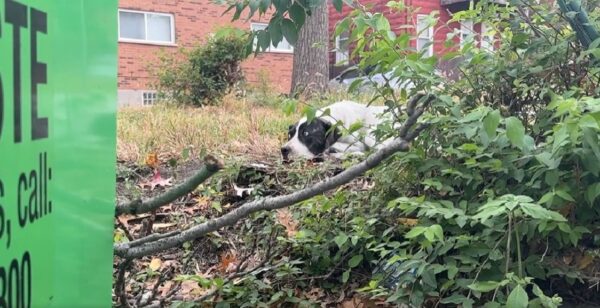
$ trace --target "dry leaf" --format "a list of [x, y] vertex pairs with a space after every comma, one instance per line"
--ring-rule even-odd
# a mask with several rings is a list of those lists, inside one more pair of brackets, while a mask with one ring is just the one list
[[305, 293], [306, 298], [314, 302], [318, 302], [319, 301], [325, 296], [325, 292], [320, 288], [316, 288], [316, 287]]
[[158, 289], [161, 295], [161, 297], [165, 297], [171, 290], [173, 286], [174, 282], [170, 280], [164, 283], [164, 285], [160, 286]]
[[590, 255], [586, 254], [579, 260], [578, 269], [582, 270], [589, 266], [592, 262], [594, 259], [594, 257]]
[[185, 299], [190, 299], [194, 297], [197, 294], [202, 292], [202, 288], [199, 286], [197, 282], [189, 280], [186, 280], [181, 283], [180, 293], [183, 297]]
[[149, 266], [149, 267], [152, 271], [156, 271], [161, 268], [162, 262], [161, 260], [157, 258], [153, 258], [150, 263]]
[[285, 208], [283, 209], [277, 210], [277, 218], [279, 223], [285, 227], [288, 237], [294, 237], [296, 234], [298, 230], [298, 224], [299, 224], [293, 217], [293, 216], [289, 210], [289, 209]]
[[399, 218], [398, 221], [401, 224], [405, 226], [412, 227], [417, 225], [418, 223], [418, 219], [404, 218]]
[[169, 228], [178, 225], [175, 223], [154, 223], [152, 227], [154, 228], [152, 229], [156, 231], [158, 230], [167, 229]]
[[237, 259], [236, 253], [232, 251], [230, 252], [225, 252], [220, 255], [220, 261], [219, 266], [218, 268], [221, 273], [229, 273], [235, 270], [239, 261]]
[[155, 190], [153, 189], [157, 186], [161, 186], [163, 187], [172, 186], [172, 178], [163, 179], [159, 171], [155, 170], [154, 174], [151, 181], [147, 182], [143, 182], [138, 185], [142, 188], [149, 187], [150, 187], [150, 190]]
[[199, 208], [201, 210], [206, 210], [210, 209], [211, 205], [211, 201], [209, 197], [203, 196], [199, 196], [195, 198], [194, 199], [194, 200], [196, 203], [195, 207]]
[[120, 223], [126, 228], [130, 227], [129, 226], [128, 221], [129, 219], [125, 216], [133, 216], [131, 215], [125, 215], [121, 216], [118, 216], [117, 218]]
[[566, 255], [561, 258], [563, 258], [563, 262], [567, 265], [570, 265], [573, 259], [573, 256], [571, 255]]
[[145, 164], [150, 167], [154, 169], [157, 169], [158, 167], [158, 156], [157, 154], [153, 152], [148, 154], [145, 160]]

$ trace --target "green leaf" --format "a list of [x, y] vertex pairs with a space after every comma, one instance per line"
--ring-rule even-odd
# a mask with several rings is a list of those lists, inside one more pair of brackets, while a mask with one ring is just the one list
[[539, 203], [545, 203], [552, 204], [552, 200], [554, 199], [554, 192], [550, 191], [543, 195], [540, 199]]
[[405, 238], [412, 239], [410, 238], [414, 238], [418, 236], [426, 231], [426, 229], [425, 227], [417, 226], [412, 229], [407, 233], [405, 234]]
[[357, 131], [363, 127], [363, 123], [359, 121], [352, 123], [348, 129], [348, 134], [351, 134]]
[[304, 26], [306, 14], [305, 10], [299, 3], [295, 1], [288, 11], [289, 15], [296, 25], [299, 29], [303, 24]]
[[269, 33], [266, 31], [262, 30], [257, 32], [257, 37], [258, 45], [260, 48], [260, 50], [267, 50], [270, 46], [270, 42], [271, 44]]
[[518, 118], [514, 117], [510, 117], [506, 119], [506, 133], [509, 140], [513, 145], [520, 149], [523, 149], [524, 145], [525, 129], [522, 123]]
[[250, 9], [249, 16], [248, 14], [248, 19], [250, 19], [254, 14], [259, 7], [259, 0], [250, 0], [248, 3], [248, 5]]
[[561, 159], [554, 159], [552, 158], [552, 154], [548, 152], [543, 152], [535, 156], [537, 160], [547, 166], [550, 170], [557, 168], [560, 164]]
[[537, 204], [531, 203], [521, 203], [520, 206], [521, 209], [526, 215], [535, 219], [544, 220], [551, 220], [561, 222], [565, 222], [566, 220], [562, 215], [556, 212], [548, 210]]
[[286, 99], [283, 103], [283, 112], [288, 116], [292, 114], [296, 111], [297, 105], [297, 101], [292, 99]]
[[345, 233], [341, 233], [335, 237], [334, 240], [335, 242], [338, 246], [340, 248], [347, 242], [348, 238], [348, 237]]
[[315, 107], [308, 105], [304, 107], [303, 114], [307, 117], [307, 122], [311, 122], [315, 119], [317, 110]]
[[428, 228], [427, 228], [424, 233], [425, 238], [430, 242], [434, 242], [435, 238], [435, 235], [432, 229]]
[[268, 9], [271, 4], [271, 1], [269, 0], [260, 0], [259, 7], [259, 12], [261, 13], [265, 13]]
[[591, 205], [593, 205], [594, 201], [600, 196], [600, 182], [594, 184], [589, 186], [586, 191], [585, 195], [586, 199], [590, 204]]
[[526, 292], [521, 285], [517, 285], [508, 296], [506, 306], [507, 304], [507, 308], [527, 308], [529, 300]]
[[492, 139], [496, 136], [496, 131], [500, 122], [500, 113], [498, 110], [494, 110], [490, 112], [489, 112], [483, 120], [483, 123], [485, 131], [489, 138]]
[[391, 28], [390, 24], [387, 18], [383, 17], [385, 16], [381, 14], [378, 14], [376, 19], [375, 26], [375, 30], [378, 31], [389, 31]]
[[363, 259], [363, 255], [361, 254], [353, 256], [348, 262], [348, 265], [352, 268], [358, 266]]
[[341, 12], [342, 10], [343, 1], [341, 0], [333, 0], [333, 5], [336, 10], [336, 11]]
[[429, 269], [430, 270], [425, 270], [421, 275], [422, 280], [424, 284], [433, 288], [436, 288], [437, 286], [437, 282], [435, 276], [435, 274]]
[[437, 224], [436, 224], [429, 227], [432, 231], [435, 236], [441, 241], [443, 241], [444, 237], [443, 232], [443, 230], [441, 226]]
[[243, 3], [239, 2], [235, 5], [236, 10], [232, 18], [232, 21], [238, 20], [239, 19], [242, 12], [245, 7], [245, 5]]
[[575, 199], [565, 190], [556, 190], [555, 193], [557, 195], [563, 199], [568, 201], [575, 202]]
[[588, 128], [584, 128], [583, 131], [583, 139], [586, 145], [590, 146], [590, 147], [598, 160], [600, 160], [600, 146], [598, 142], [598, 134], [595, 130]]
[[274, 22], [278, 19], [274, 18], [270, 21], [270, 22], [267, 28], [268, 33], [269, 32], [272, 44], [272, 45], [277, 46], [283, 39], [283, 35], [281, 29], [281, 24], [278, 22]]
[[342, 282], [345, 283], [349, 280], [350, 272], [350, 270], [348, 270], [344, 272], [342, 276]]
[[454, 278], [458, 272], [458, 268], [456, 266], [452, 265], [450, 265], [447, 270], [448, 274], [448, 279], [454, 279]]
[[298, 37], [298, 30], [293, 21], [289, 19], [285, 18], [281, 21], [281, 26], [282, 34], [291, 45], [295, 45], [297, 41]]
[[288, 9], [290, 5], [290, 0], [273, 0], [273, 3], [277, 11], [282, 13], [288, 10]]
[[476, 282], [468, 286], [468, 288], [474, 291], [483, 292], [481, 293], [489, 292], [496, 289], [499, 285], [500, 287], [500, 282], [492, 281], [479, 281], [481, 282]]

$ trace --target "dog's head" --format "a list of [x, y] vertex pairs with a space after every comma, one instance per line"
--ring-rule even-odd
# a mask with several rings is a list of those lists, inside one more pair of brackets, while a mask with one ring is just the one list
[[340, 135], [337, 129], [332, 127], [330, 123], [320, 118], [316, 118], [309, 122], [304, 118], [297, 123], [289, 126], [288, 135], [288, 140], [281, 149], [281, 153], [284, 160], [288, 160], [291, 158], [301, 158], [312, 159], [322, 154], [339, 139]]

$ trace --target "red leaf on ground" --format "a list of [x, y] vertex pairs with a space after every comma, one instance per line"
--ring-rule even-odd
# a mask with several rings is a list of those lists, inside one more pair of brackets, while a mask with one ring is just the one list
[[163, 179], [159, 172], [157, 168], [155, 171], [151, 181], [148, 181], [140, 183], [139, 185], [141, 188], [150, 187], [150, 190], [155, 190], [153, 189], [157, 186], [165, 187], [169, 186], [172, 186], [172, 178]]

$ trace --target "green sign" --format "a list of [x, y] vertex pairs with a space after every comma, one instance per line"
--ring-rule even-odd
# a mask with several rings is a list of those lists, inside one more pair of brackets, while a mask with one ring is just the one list
[[115, 134], [117, 47], [117, 0], [0, 0], [0, 307], [107, 307], [111, 305], [112, 261], [112, 239], [115, 193]]

